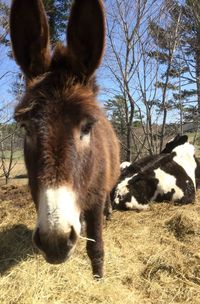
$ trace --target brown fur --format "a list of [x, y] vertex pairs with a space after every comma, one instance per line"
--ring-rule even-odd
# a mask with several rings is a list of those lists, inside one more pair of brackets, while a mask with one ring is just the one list
[[[24, 151], [30, 186], [33, 199], [38, 211], [38, 194], [41, 187], [57, 187], [68, 183], [78, 194], [78, 203], [82, 211], [84, 211], [87, 225], [87, 236], [97, 242], [87, 242], [87, 251], [91, 261], [94, 275], [102, 277], [103, 258], [104, 254], [102, 238], [102, 226], [103, 210], [107, 197], [118, 179], [119, 173], [119, 144], [112, 127], [106, 118], [102, 110], [96, 102], [97, 88], [94, 73], [100, 63], [104, 47], [105, 27], [103, 6], [101, 0], [75, 0], [68, 26], [68, 48], [58, 45], [50, 60], [48, 26], [43, 6], [40, 0], [13, 0], [11, 11], [11, 19], [10, 23], [12, 44], [15, 57], [27, 79], [27, 89], [24, 97], [15, 110], [15, 119], [25, 126], [26, 131]], [[52, 255], [56, 262], [56, 254], [61, 255], [60, 259], [62, 261], [68, 248], [66, 240], [71, 236], [67, 235], [39, 237], [39, 230], [34, 235], [36, 243]], [[90, 142], [86, 145], [83, 139], [88, 127], [90, 131]], [[75, 235], [72, 239], [70, 244], [76, 241]]]

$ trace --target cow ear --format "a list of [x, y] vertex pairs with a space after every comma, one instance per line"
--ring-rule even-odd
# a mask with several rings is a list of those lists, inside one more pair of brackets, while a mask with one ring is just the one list
[[88, 77], [92, 76], [92, 75], [100, 64], [104, 49], [105, 35], [105, 21], [103, 4], [101, 0], [75, 0], [71, 13], [69, 20], [67, 31], [67, 36], [68, 54], [70, 58], [71, 66], [72, 70], [76, 73], [74, 74]]
[[35, 77], [43, 73], [47, 70], [50, 61], [49, 40], [49, 31], [47, 19], [44, 9], [43, 3], [39, 0], [13, 0], [11, 8], [10, 19], [10, 31], [12, 46], [15, 58], [17, 62], [28, 79]]
[[173, 140], [167, 143], [165, 147], [161, 152], [162, 153], [171, 153], [173, 149], [181, 145], [185, 144], [188, 140], [188, 136], [186, 135], [182, 135], [178, 134]]

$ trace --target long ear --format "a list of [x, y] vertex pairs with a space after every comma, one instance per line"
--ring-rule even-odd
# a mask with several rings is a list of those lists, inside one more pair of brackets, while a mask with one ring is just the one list
[[105, 21], [103, 4], [101, 0], [75, 0], [71, 13], [68, 25], [67, 34], [68, 53], [70, 60], [72, 64], [72, 68], [76, 74], [88, 77], [92, 76], [92, 75], [99, 65], [100, 64], [104, 49], [105, 37]]
[[49, 43], [49, 30], [46, 16], [42, 2], [39, 0], [13, 0], [11, 8], [10, 21], [10, 32], [12, 45], [15, 58], [17, 62], [29, 80], [30, 79], [43, 73], [46, 71], [49, 65], [50, 58]]

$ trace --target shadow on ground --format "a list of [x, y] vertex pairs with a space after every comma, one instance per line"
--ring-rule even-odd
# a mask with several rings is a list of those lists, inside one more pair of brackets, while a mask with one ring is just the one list
[[14, 226], [7, 228], [6, 226], [0, 233], [0, 272], [1, 276], [3, 274], [15, 265], [29, 256], [33, 254], [32, 241], [31, 236], [32, 238], [32, 231], [22, 224], [18, 224], [16, 225], [12, 225]]

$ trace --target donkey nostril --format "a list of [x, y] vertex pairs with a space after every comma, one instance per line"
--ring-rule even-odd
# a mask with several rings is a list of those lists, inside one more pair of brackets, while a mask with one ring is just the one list
[[42, 245], [39, 232], [39, 228], [37, 228], [33, 236], [33, 240], [37, 248], [38, 247], [40, 249], [42, 249]]
[[73, 245], [75, 243], [77, 239], [77, 235], [74, 228], [73, 227], [72, 225], [71, 227], [71, 231], [69, 237], [69, 239]]

